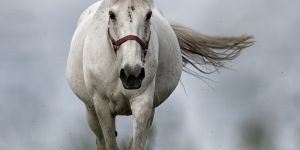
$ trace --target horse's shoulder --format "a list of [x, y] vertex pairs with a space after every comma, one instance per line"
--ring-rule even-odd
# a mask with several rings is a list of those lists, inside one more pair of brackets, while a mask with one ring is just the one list
[[78, 21], [77, 26], [78, 27], [83, 21], [84, 20], [88, 18], [88, 17], [96, 12], [98, 7], [101, 5], [102, 1], [103, 0], [101, 0], [97, 2], [88, 7], [81, 15]]

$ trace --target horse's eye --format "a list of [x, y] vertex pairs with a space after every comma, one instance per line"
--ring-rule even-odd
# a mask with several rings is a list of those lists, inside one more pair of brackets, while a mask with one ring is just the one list
[[116, 17], [114, 12], [110, 11], [109, 10], [109, 15], [110, 19], [115, 20], [116, 20]]
[[152, 11], [149, 11], [146, 16], [146, 20], [150, 20], [150, 19], [152, 15]]

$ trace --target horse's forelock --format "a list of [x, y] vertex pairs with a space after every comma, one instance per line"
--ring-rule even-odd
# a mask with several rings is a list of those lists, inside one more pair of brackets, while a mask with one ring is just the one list
[[[150, 4], [152, 6], [154, 3], [154, 1], [152, 0], [137, 0], [148, 4]], [[124, 0], [107, 0], [111, 3], [114, 4], [120, 1], [126, 1]], [[135, 0], [129, 0], [129, 1], [131, 5], [134, 1]]]

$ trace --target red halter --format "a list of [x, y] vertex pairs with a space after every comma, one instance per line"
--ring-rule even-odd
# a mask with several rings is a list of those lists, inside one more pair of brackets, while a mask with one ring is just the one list
[[115, 52], [116, 54], [116, 52], [121, 44], [122, 44], [128, 40], [134, 40], [138, 42], [143, 49], [144, 51], [144, 56], [146, 56], [148, 48], [148, 47], [150, 40], [151, 34], [151, 30], [150, 32], [148, 40], [144, 42], [138, 37], [134, 35], [128, 35], [116, 41], [115, 41], [111, 35], [109, 26], [108, 29], [108, 34], [110, 39], [113, 46], [113, 48]]

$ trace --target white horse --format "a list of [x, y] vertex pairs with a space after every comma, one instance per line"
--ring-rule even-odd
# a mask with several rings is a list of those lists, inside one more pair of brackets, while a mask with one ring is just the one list
[[208, 73], [195, 66], [198, 64], [205, 64], [212, 65], [216, 69], [223, 66], [223, 61], [233, 59], [239, 54], [242, 49], [251, 45], [250, 36], [245, 36], [225, 38], [221, 37], [212, 37], [203, 35], [185, 27], [175, 24], [171, 24], [165, 20], [160, 10], [154, 4], [153, 0], [102, 0], [94, 4], [84, 11], [80, 18], [72, 40], [67, 66], [67, 77], [70, 86], [73, 91], [86, 106], [86, 117], [91, 130], [95, 133], [98, 150], [119, 150], [116, 140], [115, 115], [133, 115], [133, 135], [132, 140], [129, 146], [129, 150], [143, 150], [145, 146], [147, 132], [151, 125], [154, 117], [155, 108], [165, 101], [170, 95], [176, 87], [180, 79], [182, 70], [199, 77], [199, 74], [186, 67], [190, 66], [194, 67], [201, 72]]

